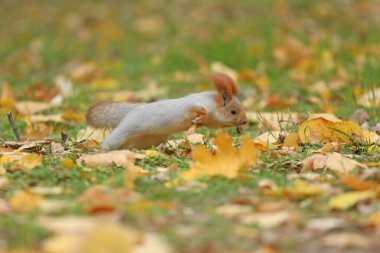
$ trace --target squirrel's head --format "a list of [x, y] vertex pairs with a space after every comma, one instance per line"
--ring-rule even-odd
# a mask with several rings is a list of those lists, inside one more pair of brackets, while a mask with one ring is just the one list
[[246, 115], [242, 105], [238, 98], [238, 88], [234, 80], [229, 76], [223, 73], [218, 72], [211, 75], [211, 81], [217, 90], [217, 94], [216, 101], [219, 115], [215, 115], [218, 119], [223, 125], [225, 127], [237, 126], [238, 129], [242, 126], [247, 123]]

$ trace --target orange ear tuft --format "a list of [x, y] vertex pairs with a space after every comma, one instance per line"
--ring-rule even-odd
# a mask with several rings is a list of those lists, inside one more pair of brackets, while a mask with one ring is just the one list
[[231, 77], [226, 74], [220, 72], [216, 72], [211, 75], [211, 81], [218, 92], [220, 94], [225, 94], [225, 92], [227, 92], [229, 101], [231, 99], [232, 99], [233, 96], [237, 96], [238, 94], [238, 90], [237, 86], [235, 82]]

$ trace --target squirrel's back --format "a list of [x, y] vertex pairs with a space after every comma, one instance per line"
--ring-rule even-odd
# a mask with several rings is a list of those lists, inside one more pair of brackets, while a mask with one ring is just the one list
[[98, 128], [105, 128], [107, 127], [116, 128], [127, 113], [140, 104], [127, 103], [107, 102], [98, 102], [89, 108], [86, 114], [86, 120], [87, 124], [93, 127]]

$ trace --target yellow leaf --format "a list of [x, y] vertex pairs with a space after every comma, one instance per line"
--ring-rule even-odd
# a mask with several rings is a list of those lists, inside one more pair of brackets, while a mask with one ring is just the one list
[[100, 79], [96, 79], [91, 82], [91, 86], [95, 87], [93, 88], [104, 89], [115, 89], [119, 87], [119, 84], [117, 80], [108, 78], [98, 78]]
[[74, 168], [75, 164], [73, 160], [67, 157], [65, 159], [64, 157], [61, 161], [61, 164], [68, 169], [70, 169]]
[[85, 128], [87, 129], [81, 129], [78, 133], [76, 139], [77, 142], [80, 142], [89, 139], [97, 141], [99, 143], [103, 142], [106, 137], [110, 132], [110, 130], [106, 129], [97, 129], [90, 127]]
[[256, 148], [254, 143], [250, 140], [248, 136], [245, 136], [242, 141], [241, 148], [238, 150], [234, 148], [231, 137], [224, 133], [220, 133], [215, 137], [215, 142], [217, 149], [216, 154], [212, 154], [205, 146], [198, 146], [193, 148], [193, 159], [196, 161], [190, 165], [190, 169], [187, 171], [182, 173], [182, 178], [186, 180], [192, 180], [204, 176], [214, 176], [219, 175], [224, 176], [230, 179], [237, 177], [240, 170], [247, 169], [257, 161], [258, 157], [258, 151]]
[[320, 142], [329, 142], [346, 143], [350, 142], [350, 138], [355, 136], [360, 137], [364, 134], [361, 128], [356, 122], [350, 121], [345, 121], [337, 122], [329, 121], [323, 118], [316, 118], [306, 121], [300, 125], [299, 129], [299, 133], [300, 139], [302, 143], [308, 143], [312, 144]]
[[15, 211], [22, 212], [27, 212], [37, 208], [42, 200], [42, 198], [40, 195], [28, 192], [29, 191], [21, 191], [17, 193], [9, 200], [11, 206]]
[[309, 121], [315, 119], [324, 119], [324, 120], [336, 123], [338, 122], [342, 122], [342, 120], [341, 120], [334, 115], [332, 114], [321, 113], [319, 114], [310, 114], [308, 120]]
[[14, 165], [22, 168], [23, 169], [32, 169], [41, 165], [43, 160], [43, 156], [38, 154], [34, 154], [34, 153], [32, 154], [27, 154], [25, 155], [14, 164]]
[[369, 217], [369, 221], [372, 225], [373, 224], [377, 226], [380, 226], [380, 212], [376, 212], [378, 213], [374, 213]]
[[286, 136], [285, 141], [284, 139], [283, 147], [297, 147], [299, 144], [299, 134], [297, 133], [290, 133], [290, 134]]
[[290, 189], [283, 189], [282, 193], [286, 196], [299, 198], [310, 197], [319, 195], [322, 191], [321, 189], [317, 187], [307, 183], [301, 180], [298, 179], [294, 181], [294, 188]]
[[343, 193], [339, 195], [332, 197], [329, 202], [329, 207], [333, 209], [345, 210], [353, 206], [357, 203], [363, 200], [369, 199], [375, 197], [376, 193], [376, 192], [372, 190], [367, 190], [369, 191], [354, 191]]
[[363, 131], [363, 140], [365, 144], [377, 144], [379, 143], [380, 145], [380, 136], [376, 133], [375, 132]]

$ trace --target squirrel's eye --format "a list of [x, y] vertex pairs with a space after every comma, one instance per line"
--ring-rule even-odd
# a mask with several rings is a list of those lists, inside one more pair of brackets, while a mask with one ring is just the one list
[[231, 114], [236, 115], [237, 114], [237, 110], [236, 109], [232, 109], [231, 112]]

